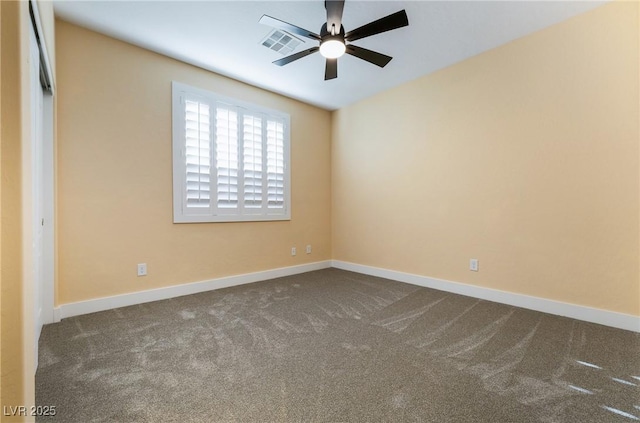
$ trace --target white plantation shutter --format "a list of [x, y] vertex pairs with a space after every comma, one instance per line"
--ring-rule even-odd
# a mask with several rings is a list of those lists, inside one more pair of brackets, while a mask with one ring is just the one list
[[185, 156], [186, 208], [201, 208], [210, 206], [210, 171], [211, 159], [210, 136], [210, 107], [206, 104], [191, 100], [185, 100]]
[[243, 121], [243, 172], [244, 182], [243, 187], [244, 207], [248, 209], [261, 209], [263, 205], [263, 156], [262, 152], [263, 126], [262, 117], [254, 116], [245, 114]]
[[227, 98], [202, 90], [173, 82], [173, 129], [174, 171], [174, 223], [273, 220], [290, 220], [289, 143], [289, 115]]
[[238, 148], [238, 114], [229, 107], [219, 106], [216, 108], [215, 139], [217, 182], [217, 207], [224, 209], [236, 209], [238, 206], [238, 181], [239, 171]]
[[282, 209], [284, 206], [284, 173], [285, 169], [284, 158], [284, 124], [281, 122], [270, 120], [267, 123], [267, 180], [268, 202], [268, 207], [272, 209]]

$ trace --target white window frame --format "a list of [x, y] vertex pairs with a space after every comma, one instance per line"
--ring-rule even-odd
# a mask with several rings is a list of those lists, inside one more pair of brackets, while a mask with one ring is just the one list
[[[173, 188], [173, 223], [237, 222], [248, 221], [278, 221], [291, 219], [290, 144], [290, 116], [286, 113], [220, 95], [210, 91], [190, 86], [173, 80], [172, 85]], [[217, 183], [214, 175], [215, 153], [215, 111], [218, 103], [223, 103], [237, 109], [241, 113], [238, 117], [239, 123], [243, 114], [260, 115], [283, 122], [284, 128], [283, 134], [284, 160], [284, 201], [283, 208], [271, 209], [264, 203], [262, 208], [244, 208], [244, 196], [238, 191], [238, 205], [237, 209], [218, 208], [216, 199]], [[196, 99], [200, 102], [208, 104], [211, 111], [210, 146], [212, 157], [210, 203], [209, 207], [186, 207], [186, 160], [185, 155], [186, 147], [185, 100], [188, 98]], [[242, 137], [238, 136], [238, 158], [242, 157], [243, 145]], [[242, 187], [243, 176], [244, 172], [239, 164], [238, 187]], [[266, 200], [268, 194], [265, 190], [263, 195]], [[263, 170], [266, 179], [267, 168]], [[239, 125], [239, 134], [243, 125]], [[262, 152], [266, 157], [266, 148]]]

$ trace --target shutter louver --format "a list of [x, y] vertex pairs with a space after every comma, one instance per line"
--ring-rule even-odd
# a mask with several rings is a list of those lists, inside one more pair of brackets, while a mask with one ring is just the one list
[[263, 179], [262, 164], [262, 118], [249, 115], [243, 115], [243, 165], [244, 175], [243, 193], [244, 207], [251, 209], [261, 209], [263, 200], [262, 193]]
[[211, 164], [210, 127], [210, 105], [190, 100], [185, 100], [185, 135], [186, 141], [185, 145], [186, 191], [186, 208], [204, 208], [210, 206], [210, 187], [211, 175], [210, 168]]
[[284, 176], [285, 172], [284, 155], [284, 126], [282, 122], [271, 120], [267, 120], [267, 181], [268, 199], [267, 204], [269, 209], [284, 209]]
[[218, 106], [216, 109], [216, 157], [217, 179], [217, 207], [223, 209], [234, 209], [238, 207], [238, 125], [237, 112], [223, 107]]

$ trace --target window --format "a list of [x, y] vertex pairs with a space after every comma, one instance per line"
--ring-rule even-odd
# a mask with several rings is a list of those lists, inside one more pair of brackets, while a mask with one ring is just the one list
[[173, 82], [173, 181], [174, 223], [285, 220], [290, 220], [289, 133], [289, 115], [220, 96], [214, 93]]

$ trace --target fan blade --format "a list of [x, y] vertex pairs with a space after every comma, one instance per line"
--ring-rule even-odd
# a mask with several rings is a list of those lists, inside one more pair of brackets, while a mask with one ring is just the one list
[[408, 18], [405, 9], [362, 26], [345, 34], [345, 40], [349, 41], [353, 41], [388, 31], [403, 27], [408, 25]]
[[340, 33], [342, 24], [341, 21], [343, 13], [344, 4], [344, 0], [325, 0], [325, 6], [327, 14], [327, 29], [331, 34], [332, 25], [335, 25], [335, 33]]
[[346, 45], [346, 53], [352, 55], [361, 59], [367, 61], [380, 67], [384, 67], [391, 61], [392, 57], [370, 50], [360, 47], [352, 45]]
[[263, 15], [259, 21], [262, 24], [270, 26], [276, 28], [281, 29], [290, 33], [299, 35], [315, 40], [320, 40], [321, 38], [319, 35], [312, 32], [299, 27], [280, 20], [267, 15]]
[[328, 80], [337, 78], [337, 59], [326, 59], [325, 76], [325, 80]]
[[279, 66], [282, 66], [299, 59], [316, 52], [319, 50], [319, 47], [314, 47], [309, 49], [301, 51], [292, 55], [283, 58], [275, 61], [272, 63]]

